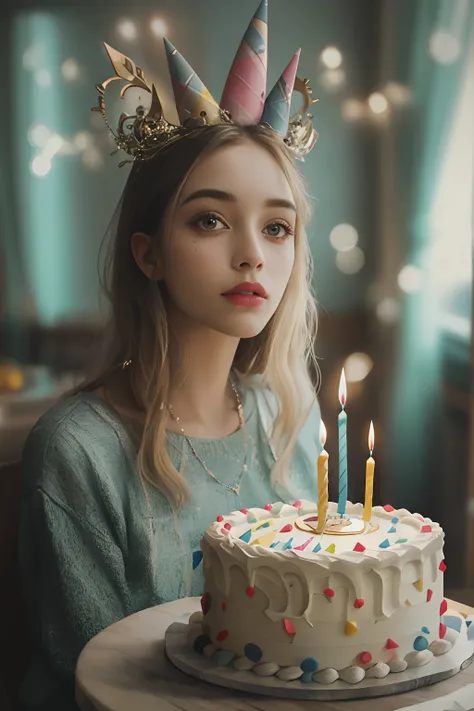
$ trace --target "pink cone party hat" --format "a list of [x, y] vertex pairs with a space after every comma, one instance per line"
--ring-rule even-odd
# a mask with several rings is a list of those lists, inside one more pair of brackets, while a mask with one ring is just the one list
[[267, 97], [260, 123], [265, 123], [271, 126], [280, 135], [285, 136], [288, 130], [288, 125], [290, 114], [290, 107], [296, 76], [299, 58], [301, 50], [298, 49], [279, 79]]

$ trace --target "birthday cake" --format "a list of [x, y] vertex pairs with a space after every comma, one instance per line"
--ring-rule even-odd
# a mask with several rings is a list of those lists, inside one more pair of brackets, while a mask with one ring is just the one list
[[356, 684], [366, 677], [382, 678], [389, 673], [425, 665], [436, 655], [449, 652], [456, 636], [463, 620], [456, 618], [454, 626], [445, 615], [448, 606], [443, 596], [443, 575], [446, 568], [443, 555], [444, 532], [438, 524], [418, 514], [389, 506], [374, 507], [369, 521], [364, 521], [362, 504], [347, 503], [344, 517], [337, 513], [336, 504], [329, 503], [323, 532], [318, 534], [317, 503], [299, 501], [292, 505], [278, 503], [221, 516], [206, 530], [201, 544], [205, 583], [205, 592], [201, 601], [202, 611], [191, 616], [187, 638], [194, 650], [207, 656], [217, 665], [251, 671], [260, 676], [277, 676], [280, 680], [329, 683], [340, 680]]

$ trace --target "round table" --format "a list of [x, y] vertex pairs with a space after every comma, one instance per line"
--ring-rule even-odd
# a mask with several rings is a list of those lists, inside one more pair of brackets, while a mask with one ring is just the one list
[[[200, 608], [199, 598], [185, 598], [173, 602], [141, 611], [112, 625], [90, 640], [81, 653], [76, 667], [76, 698], [81, 711], [201, 711], [300, 711], [308, 711], [315, 708], [315, 701], [298, 701], [240, 693], [199, 681], [177, 670], [166, 657], [164, 637], [166, 629], [172, 622], [186, 622], [190, 614]], [[318, 711], [358, 711], [391, 711], [444, 696], [474, 681], [474, 664], [446, 681], [399, 695], [354, 701], [317, 702]], [[457, 603], [449, 602], [450, 607], [472, 615], [474, 610]]]

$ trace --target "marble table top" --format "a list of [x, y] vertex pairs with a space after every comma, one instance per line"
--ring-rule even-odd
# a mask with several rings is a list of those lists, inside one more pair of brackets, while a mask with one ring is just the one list
[[[300, 701], [245, 694], [201, 682], [177, 670], [166, 657], [164, 639], [166, 630], [172, 622], [186, 622], [190, 613], [200, 609], [199, 598], [185, 598], [174, 602], [144, 610], [120, 621], [109, 627], [90, 640], [81, 653], [76, 670], [76, 698], [81, 711], [191, 711], [308, 711], [315, 708], [315, 701]], [[462, 672], [443, 682], [394, 696], [352, 701], [317, 701], [318, 711], [395, 711], [402, 708], [442, 697], [474, 681], [474, 664]], [[450, 608], [473, 614], [472, 608], [448, 601]]]

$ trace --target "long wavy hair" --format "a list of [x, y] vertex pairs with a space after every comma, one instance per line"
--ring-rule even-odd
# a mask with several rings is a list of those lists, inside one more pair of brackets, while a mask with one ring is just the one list
[[[317, 324], [317, 306], [312, 290], [313, 264], [305, 229], [310, 217], [310, 205], [304, 183], [285, 144], [272, 130], [261, 126], [239, 127], [230, 123], [200, 129], [168, 145], [149, 160], [133, 165], [117, 210], [118, 223], [109, 233], [111, 237], [104, 262], [102, 285], [111, 307], [103, 360], [93, 376], [75, 391], [102, 389], [107, 402], [118, 414], [128, 430], [137, 449], [137, 470], [143, 481], [159, 489], [176, 510], [187, 502], [189, 494], [185, 476], [173, 464], [166, 446], [167, 409], [162, 404], [168, 402], [170, 381], [169, 344], [170, 330], [162, 285], [147, 278], [138, 267], [131, 249], [131, 235], [140, 231], [162, 241], [167, 238], [180, 195], [191, 172], [203, 159], [222, 147], [252, 141], [265, 149], [273, 156], [288, 180], [297, 208], [294, 266], [285, 292], [273, 316], [257, 336], [240, 340], [232, 366], [238, 384], [244, 387], [269, 388], [276, 399], [278, 410], [270, 435], [278, 457], [270, 475], [273, 486], [278, 482], [288, 489], [286, 472], [297, 437], [315, 399], [315, 387], [319, 372], [314, 347]], [[123, 368], [122, 363], [131, 361], [130, 367]]]

